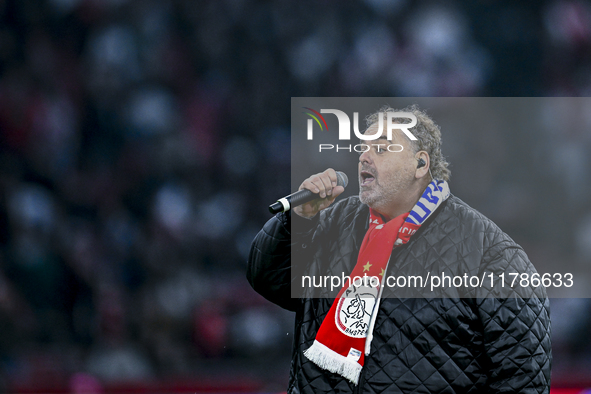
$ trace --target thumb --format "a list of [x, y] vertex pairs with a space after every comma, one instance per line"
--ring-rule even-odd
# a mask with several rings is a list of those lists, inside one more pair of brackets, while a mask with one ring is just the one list
[[336, 186], [334, 189], [333, 187], [332, 196], [333, 199], [337, 197], [345, 191], [343, 190], [345, 190], [343, 186]]
[[331, 196], [327, 196], [327, 200], [331, 203], [341, 194], [343, 193], [345, 189], [344, 188], [343, 186], [337, 186], [332, 189], [332, 194]]

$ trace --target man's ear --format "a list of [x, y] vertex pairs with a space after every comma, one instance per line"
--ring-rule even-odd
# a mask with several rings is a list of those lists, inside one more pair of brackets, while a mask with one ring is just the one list
[[415, 174], [415, 177], [418, 179], [422, 178], [429, 174], [430, 162], [430, 158], [427, 152], [425, 151], [419, 151], [415, 156], [415, 157], [417, 161], [417, 166]]

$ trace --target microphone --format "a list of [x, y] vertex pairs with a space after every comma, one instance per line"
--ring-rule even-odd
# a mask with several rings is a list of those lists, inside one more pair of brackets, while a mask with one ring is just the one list
[[[298, 206], [311, 201], [318, 198], [318, 194], [314, 193], [307, 189], [303, 189], [293, 193], [285, 197], [280, 199], [274, 203], [269, 206], [269, 211], [273, 214], [281, 212], [285, 212], [289, 210], [293, 207]], [[337, 182], [337, 186], [341, 186], [346, 187], [348, 183], [348, 178], [346, 174], [342, 172], [336, 170]]]

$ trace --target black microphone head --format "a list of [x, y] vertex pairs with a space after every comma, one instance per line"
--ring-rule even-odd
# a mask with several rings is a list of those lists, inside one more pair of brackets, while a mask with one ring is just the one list
[[348, 184], [348, 179], [347, 175], [343, 172], [339, 171], [336, 171], [337, 179], [337, 186], [342, 186], [345, 188]]

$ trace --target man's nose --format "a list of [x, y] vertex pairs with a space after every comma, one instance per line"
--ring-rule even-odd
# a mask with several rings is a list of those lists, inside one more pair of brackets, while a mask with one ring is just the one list
[[372, 158], [371, 157], [371, 149], [368, 149], [360, 154], [359, 161], [361, 163], [371, 163]]

